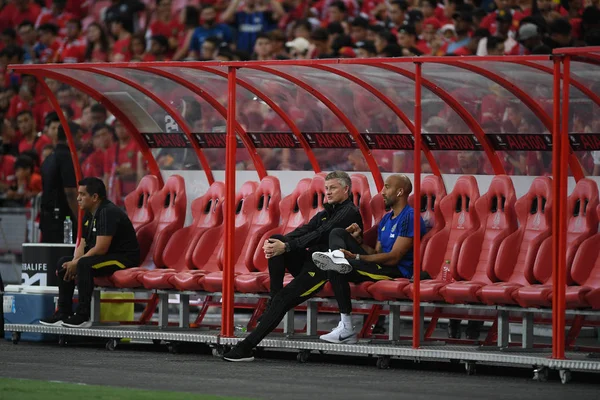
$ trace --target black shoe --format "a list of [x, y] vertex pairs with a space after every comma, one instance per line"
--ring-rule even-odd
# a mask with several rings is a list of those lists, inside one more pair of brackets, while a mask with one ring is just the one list
[[55, 314], [49, 317], [38, 320], [41, 325], [50, 326], [62, 326], [64, 320], [70, 319], [70, 315], [64, 313], [56, 312]]
[[480, 339], [481, 330], [482, 324], [483, 326], [483, 321], [469, 321], [466, 329], [465, 334], [467, 339], [476, 340]]
[[385, 319], [385, 315], [380, 315], [372, 331], [372, 334], [375, 335], [379, 334], [383, 334], [386, 332]]
[[450, 320], [449, 324], [448, 325], [448, 338], [455, 339], [460, 339], [461, 337], [461, 320]]
[[82, 315], [78, 314], [76, 314], [72, 316], [63, 321], [62, 326], [66, 327], [75, 328], [89, 328], [92, 326], [92, 322], [91, 322], [89, 317], [87, 316]]
[[250, 362], [255, 360], [253, 354], [252, 349], [247, 349], [244, 347], [238, 345], [228, 352], [223, 355], [223, 360], [231, 362]]

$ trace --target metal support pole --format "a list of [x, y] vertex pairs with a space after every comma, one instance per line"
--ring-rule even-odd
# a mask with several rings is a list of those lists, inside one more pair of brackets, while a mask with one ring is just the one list
[[522, 348], [529, 349], [533, 348], [533, 334], [534, 324], [533, 313], [527, 312], [523, 314], [522, 325]]
[[93, 290], [91, 302], [91, 314], [90, 318], [92, 323], [99, 323], [101, 319], [100, 317], [101, 313], [101, 291], [97, 290]]
[[318, 302], [312, 301], [307, 301], [307, 321], [306, 336], [316, 336], [318, 331], [317, 330], [318, 305]]
[[389, 312], [388, 330], [389, 340], [392, 341], [398, 341], [400, 337], [400, 305], [390, 305]]
[[157, 296], [159, 296], [159, 319], [158, 324], [159, 328], [168, 328], [169, 309], [168, 311], [169, 303], [168, 293], [161, 293]]
[[228, 71], [228, 103], [226, 127], [227, 132], [226, 141], [226, 174], [225, 183], [226, 187], [224, 225], [225, 246], [224, 251], [223, 285], [222, 298], [222, 315], [221, 334], [226, 337], [233, 337], [234, 333], [234, 278], [235, 212], [236, 205], [235, 202], [235, 161], [237, 144], [235, 131], [236, 111], [236, 68], [230, 67]]
[[498, 341], [497, 343], [499, 348], [508, 347], [509, 343], [510, 326], [509, 325], [509, 312], [505, 310], [499, 310], [498, 313], [498, 320], [497, 318], [498, 323], [497, 328], [498, 326]]
[[295, 323], [294, 325], [295, 317], [295, 312], [293, 308], [292, 308], [285, 314], [283, 322], [284, 323], [283, 330], [284, 334], [287, 335], [294, 335], [295, 331]]
[[[412, 348], [419, 348], [420, 344], [423, 339], [423, 331], [424, 321], [422, 317], [423, 310], [420, 306], [420, 273], [421, 269], [420, 250], [420, 212], [414, 211], [414, 222], [413, 257], [414, 261], [413, 274], [414, 281], [413, 286], [413, 339]], [[421, 145], [421, 93], [422, 63], [415, 63], [415, 103], [414, 124], [415, 128], [414, 133], [415, 142], [414, 151], [414, 183], [413, 181], [415, 199], [420, 199]]]
[[190, 296], [187, 294], [180, 294], [179, 297], [180, 297], [179, 320], [179, 327], [184, 328], [189, 328], [189, 318], [190, 314], [189, 299]]

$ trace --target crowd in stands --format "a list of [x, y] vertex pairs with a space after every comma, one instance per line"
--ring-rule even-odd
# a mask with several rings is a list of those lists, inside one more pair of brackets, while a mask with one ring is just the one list
[[[73, 88], [48, 79], [46, 84], [56, 97], [62, 110], [53, 110], [43, 87], [33, 76], [20, 75], [7, 68], [9, 64], [213, 60], [223, 61], [423, 56], [510, 55], [549, 54], [558, 47], [600, 46], [600, 1], [591, 0], [255, 0], [0, 0], [0, 68], [4, 76], [0, 81], [1, 146], [0, 159], [0, 195], [5, 203], [27, 204], [41, 189], [38, 169], [56, 141], [59, 111], [67, 117], [77, 146], [84, 175], [103, 177], [116, 200], [131, 191], [146, 168], [130, 132], [99, 103]], [[474, 115], [486, 133], [547, 133], [546, 127], [524, 106], [492, 86], [481, 88], [481, 93], [460, 89], [460, 82], [448, 90]], [[351, 117], [361, 132], [408, 133], [406, 126], [388, 109], [376, 108], [372, 113], [360, 92], [345, 93], [349, 86], [332, 89], [347, 95], [348, 103], [339, 105], [343, 112]], [[343, 131], [347, 130], [334, 115], [315, 114], [317, 100], [306, 94], [290, 94], [288, 88], [274, 84], [264, 92], [281, 93], [292, 106], [285, 108], [303, 132]], [[250, 132], [290, 130], [266, 105], [249, 96], [240, 103], [240, 123]], [[223, 132], [225, 120], [193, 93], [186, 100], [172, 99], [174, 105], [188, 109], [186, 119], [195, 132]], [[456, 113], [433, 96], [424, 111], [424, 129], [431, 133], [466, 133], [470, 131]], [[510, 174], [537, 175], [550, 174], [549, 153], [503, 152], [503, 163]], [[489, 166], [481, 152], [450, 152], [435, 155], [444, 173], [490, 173]], [[268, 169], [309, 170], [310, 165], [303, 150], [259, 149]], [[365, 161], [358, 150], [315, 150], [325, 169], [367, 170]], [[154, 153], [163, 169], [200, 168], [192, 150], [164, 149]], [[412, 153], [400, 151], [373, 151], [379, 166], [385, 172], [412, 172]], [[577, 108], [571, 116], [573, 133], [599, 132], [598, 107], [589, 103]], [[587, 174], [600, 174], [600, 158], [591, 153], [580, 153], [579, 157]], [[531, 88], [540, 104], [551, 113], [551, 89], [540, 84]], [[222, 169], [223, 150], [207, 150], [208, 158], [215, 169]], [[404, 110], [414, 106], [407, 94], [388, 93]], [[238, 169], [253, 169], [248, 153], [240, 150]], [[157, 82], [146, 82], [152, 90], [169, 92]], [[168, 130], [169, 115], [154, 118]]]

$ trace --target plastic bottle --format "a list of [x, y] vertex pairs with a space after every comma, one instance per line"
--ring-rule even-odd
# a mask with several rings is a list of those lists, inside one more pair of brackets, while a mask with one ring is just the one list
[[451, 280], [450, 269], [450, 260], [446, 260], [442, 267], [442, 280], [446, 282], [448, 282]]
[[73, 244], [73, 227], [72, 222], [69, 216], [67, 216], [64, 222], [64, 243], [67, 244]]

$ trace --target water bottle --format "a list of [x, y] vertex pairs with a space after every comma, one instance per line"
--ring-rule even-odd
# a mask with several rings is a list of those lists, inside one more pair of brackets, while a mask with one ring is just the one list
[[450, 260], [446, 260], [442, 267], [442, 281], [447, 282], [449, 282], [451, 278], [450, 271]]
[[73, 227], [72, 222], [69, 216], [67, 216], [64, 222], [64, 243], [67, 244], [73, 244]]

